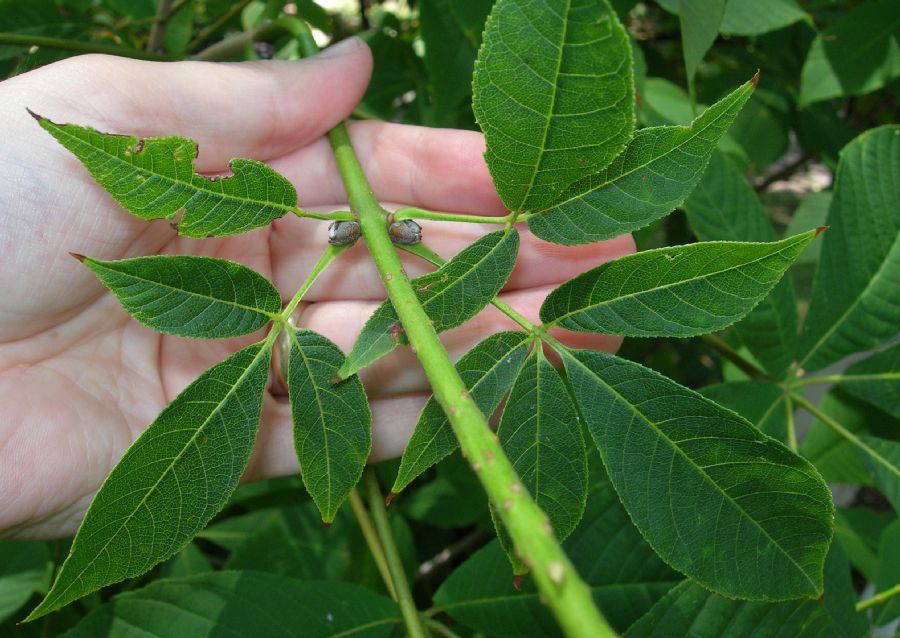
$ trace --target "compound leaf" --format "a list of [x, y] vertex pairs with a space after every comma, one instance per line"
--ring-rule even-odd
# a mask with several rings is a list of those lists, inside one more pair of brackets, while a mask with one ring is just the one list
[[[519, 244], [519, 234], [514, 230], [493, 232], [483, 236], [464, 249], [438, 270], [412, 280], [419, 299], [438, 332], [456, 327], [473, 317], [488, 304], [504, 285], [514, 267]], [[390, 352], [402, 343], [406, 343], [396, 312], [390, 301], [386, 301], [376, 309], [364, 326], [351, 351], [339, 372], [340, 378], [348, 378]]]
[[357, 584], [330, 581], [306, 582], [284, 576], [260, 572], [231, 570], [157, 581], [141, 589], [120, 594], [88, 615], [82, 622], [65, 634], [65, 638], [93, 638], [97, 636], [115, 636], [121, 638], [181, 638], [185, 636], [265, 636], [269, 638], [324, 638], [349, 635], [355, 638], [387, 638], [402, 620], [396, 603]]
[[371, 414], [364, 388], [358, 377], [351, 377], [336, 384], [332, 382], [345, 357], [338, 347], [325, 337], [308, 330], [291, 330], [288, 364], [288, 387], [292, 410], [294, 429], [294, 441], [304, 484], [319, 509], [324, 521], [330, 523], [349, 492], [359, 480], [371, 448]]
[[[520, 332], [501, 332], [486, 338], [462, 356], [455, 366], [463, 382], [479, 409], [488, 416], [494, 412], [515, 378], [527, 352], [530, 335]], [[403, 454], [397, 476], [391, 489], [392, 493], [398, 493], [423, 472], [456, 450], [459, 445], [444, 411], [432, 395], [427, 401], [419, 417], [412, 435]]]
[[[575, 406], [560, 374], [544, 357], [542, 349], [538, 346], [524, 363], [513, 385], [497, 431], [502, 446], [526, 490], [547, 515], [557, 538], [562, 541], [569, 535], [581, 519], [585, 506], [587, 491], [587, 452]], [[527, 572], [500, 523], [496, 520], [500, 539], [513, 565], [515, 574]]]
[[900, 199], [900, 125], [889, 125], [866, 131], [841, 151], [828, 223], [832, 230], [824, 238], [809, 309], [798, 347], [798, 361], [805, 370], [818, 370], [850, 354], [875, 347], [897, 334], [900, 323], [900, 296], [896, 293], [900, 285], [900, 217], [897, 213], [897, 203]]
[[711, 154], [752, 93], [758, 79], [749, 81], [707, 109], [688, 126], [670, 126], [650, 127], [639, 130], [623, 152], [607, 167], [572, 184], [553, 203], [527, 216], [529, 228], [540, 238], [559, 244], [572, 245], [607, 239], [638, 229], [668, 214], [686, 199], [700, 178]]
[[[738, 168], [720, 152], [714, 152], [702, 179], [683, 206], [691, 228], [700, 241], [746, 241], [767, 242], [776, 240], [774, 230], [755, 192]], [[798, 334], [798, 322], [793, 284], [790, 278], [785, 277], [778, 282], [772, 291], [747, 316], [733, 327], [741, 341], [770, 373], [777, 377], [783, 376], [792, 360]]]
[[637, 527], [657, 553], [672, 566], [711, 589], [729, 597], [770, 601], [821, 595], [823, 585], [823, 567], [832, 532], [833, 506], [828, 488], [811, 464], [759, 431], [743, 418], [644, 366], [599, 352], [562, 350], [562, 358], [576, 398], [618, 494]]
[[177, 553], [224, 506], [244, 471], [256, 436], [269, 369], [271, 349], [261, 343], [244, 348], [203, 373], [176, 398], [132, 445], [105, 481], [88, 510], [65, 561], [49, 593], [26, 620], [34, 620], [104, 586], [142, 574], [161, 561]]
[[220, 338], [244, 335], [257, 330], [273, 319], [281, 309], [281, 296], [272, 284], [261, 275], [242, 265], [225, 260], [196, 256], [150, 256], [106, 262], [83, 257], [83, 263], [114, 293], [128, 313], [140, 322], [159, 332], [197, 338]]
[[578, 331], [634, 336], [668, 336], [687, 337], [719, 330], [739, 320], [767, 295], [796, 257], [815, 236], [817, 231], [809, 232], [777, 242], [709, 242], [645, 251], [605, 263], [566, 282], [548, 295], [541, 308], [541, 320], [547, 324]]
[[498, 0], [487, 22], [473, 80], [473, 110], [487, 140], [486, 159], [496, 188], [506, 207], [513, 211], [537, 211], [558, 200], [558, 195], [573, 182], [606, 166], [619, 154], [631, 136], [634, 128], [634, 104], [631, 51], [626, 32], [606, 0]]
[[230, 165], [233, 175], [228, 177], [206, 177], [195, 173], [193, 162], [197, 154], [197, 145], [194, 141], [176, 136], [145, 138], [101, 133], [93, 129], [72, 124], [57, 124], [41, 116], [33, 114], [39, 124], [82, 162], [96, 182], [130, 213], [144, 219], [173, 219], [180, 210], [185, 211], [177, 224], [180, 235], [196, 238], [239, 234], [265, 225], [297, 207], [297, 192], [288, 180], [261, 162], [238, 158], [231, 160]]
[[841, 388], [856, 397], [863, 400], [900, 419], [900, 342], [875, 354], [848, 367], [842, 375]]

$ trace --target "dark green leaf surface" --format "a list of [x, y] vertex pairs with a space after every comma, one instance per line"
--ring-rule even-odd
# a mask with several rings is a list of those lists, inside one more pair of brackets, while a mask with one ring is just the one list
[[513, 211], [535, 211], [557, 202], [559, 194], [570, 184], [608, 165], [621, 151], [633, 133], [634, 109], [631, 51], [626, 32], [605, 0], [498, 0], [487, 22], [473, 80], [473, 110], [487, 140], [486, 160], [496, 188], [506, 207]]
[[28, 541], [0, 540], [0, 623], [17, 612], [39, 588], [46, 587], [50, 579], [51, 557], [47, 544], [43, 542]]
[[[652, 550], [629, 520], [607, 478], [601, 474], [592, 475], [585, 517], [563, 546], [578, 572], [590, 587], [595, 601], [614, 628], [622, 631], [649, 609], [662, 595], [681, 580], [681, 576], [668, 567]], [[552, 638], [563, 635], [546, 606], [540, 602], [533, 580], [527, 577], [523, 580], [521, 593], [514, 589], [507, 559], [498, 543], [493, 542], [477, 552], [451, 574], [435, 595], [435, 605], [463, 625], [496, 638]]]
[[789, 601], [772, 604], [728, 599], [706, 590], [696, 582], [686, 581], [671, 590], [649, 613], [628, 629], [623, 638], [668, 638], [677, 637], [704, 638], [745, 638], [759, 636], [769, 638], [839, 638], [843, 636], [840, 628], [834, 626], [823, 605], [816, 601]]
[[[786, 236], [793, 235], [826, 225], [828, 212], [832, 199], [832, 193], [827, 190], [808, 194], [800, 203], [785, 231]], [[814, 263], [818, 261], [821, 249], [822, 242], [814, 242], [807, 247], [798, 259], [797, 263]]]
[[203, 552], [198, 546], [196, 542], [191, 542], [173, 557], [161, 565], [157, 577], [160, 578], [172, 578], [192, 576], [198, 574], [214, 570], [209, 560]]
[[900, 513], [900, 442], [864, 435], [860, 437], [862, 442], [867, 447], [859, 449], [865, 464], [874, 476], [875, 484], [882, 493], [892, 505], [897, 513]]
[[808, 17], [801, 7], [793, 0], [728, 0], [720, 27], [720, 31], [727, 34], [748, 36], [761, 34], [780, 29]]
[[225, 260], [196, 256], [166, 256], [141, 257], [114, 261], [101, 261], [84, 257], [83, 262], [117, 297], [127, 312], [140, 322], [159, 332], [197, 338], [220, 338], [244, 335], [263, 327], [281, 310], [281, 296], [272, 284], [261, 275], [242, 265]]
[[[479, 409], [488, 416], [494, 412], [515, 378], [528, 349], [529, 335], [519, 332], [500, 332], [485, 339], [460, 358], [456, 365], [458, 373]], [[459, 445], [444, 411], [432, 395], [426, 402], [403, 454], [399, 470], [391, 491], [397, 494], [423, 472], [456, 450]]]
[[638, 131], [624, 151], [607, 167], [571, 185], [552, 203], [528, 217], [529, 228], [542, 239], [561, 244], [572, 245], [607, 239], [642, 227], [668, 214], [685, 200], [701, 177], [711, 153], [753, 92], [755, 80], [743, 85], [707, 109], [688, 126], [666, 126], [645, 128]]
[[[755, 192], [738, 168], [720, 152], [714, 152], [701, 180], [684, 205], [690, 226], [700, 241], [744, 241], [767, 242], [776, 240], [773, 228]], [[797, 338], [798, 324], [794, 291], [791, 279], [787, 277], [781, 279], [775, 287], [734, 329], [741, 341], [767, 370], [776, 377], [781, 377], [791, 363]]]
[[879, 89], [900, 74], [900, 46], [897, 41], [900, 30], [900, 5], [894, 0], [881, 0], [874, 2], [867, 2], [851, 10], [842, 11], [838, 20], [821, 32], [812, 43], [802, 69], [799, 101], [802, 107], [818, 101], [841, 96], [863, 94]]
[[764, 433], [782, 442], [786, 439], [786, 415], [783, 389], [774, 384], [762, 381], [750, 380], [716, 384], [700, 389], [700, 394], [740, 414]]
[[879, 541], [883, 533], [897, 517], [893, 512], [880, 512], [861, 507], [840, 508], [836, 511], [834, 527], [835, 531], [835, 540], [839, 541], [852, 565], [868, 580], [875, 581], [878, 573], [879, 559]]
[[[875, 582], [877, 592], [883, 592], [900, 584], [900, 520], [896, 520], [883, 531], [880, 538], [878, 572], [877, 578]], [[875, 610], [875, 625], [886, 625], [896, 620], [900, 615], [900, 597], [895, 596], [894, 598]]]
[[847, 368], [842, 375], [841, 388], [854, 396], [863, 400], [900, 419], [900, 342], [875, 354]]
[[820, 603], [824, 604], [825, 610], [831, 619], [833, 627], [841, 638], [862, 638], [868, 635], [869, 624], [865, 614], [856, 611], [855, 606], [858, 598], [852, 578], [848, 559], [839, 541], [835, 538], [830, 547], [825, 566], [825, 588], [826, 594]]
[[564, 351], [563, 359], [576, 398], [615, 487], [636, 526], [664, 560], [708, 588], [731, 597], [758, 600], [780, 600], [821, 595], [823, 566], [831, 532], [833, 508], [827, 487], [809, 463], [766, 436], [741, 417], [643, 366], [600, 352]]
[[307, 330], [292, 330], [289, 334], [291, 343], [288, 370], [288, 386], [294, 425], [294, 441], [304, 484], [318, 507], [325, 522], [330, 523], [349, 492], [359, 480], [371, 447], [371, 414], [364, 388], [357, 377], [348, 378], [337, 384], [332, 383], [345, 358], [339, 348], [325, 337]]
[[678, 0], [678, 12], [680, 21], [682, 45], [688, 81], [689, 86], [693, 84], [694, 78], [698, 65], [717, 37], [725, 12], [726, 0]]
[[455, 3], [450, 0], [423, 0], [420, 4], [421, 36], [425, 46], [424, 63], [428, 73], [434, 107], [433, 122], [437, 125], [453, 125], [456, 121], [454, 115], [456, 110], [470, 99], [471, 92], [471, 81], [478, 44], [470, 38], [470, 34], [463, 31], [453, 11], [454, 4], [469, 4], [465, 3]]
[[873, 129], [859, 136], [841, 152], [828, 224], [831, 228], [824, 238], [810, 306], [799, 344], [798, 359], [805, 370], [817, 370], [850, 354], [877, 346], [900, 331], [900, 296], [896, 293], [900, 285], [900, 217], [897, 213], [897, 203], [900, 199], [900, 126], [892, 125]]
[[[472, 318], [490, 302], [502, 288], [514, 267], [519, 244], [519, 234], [514, 231], [497, 231], [483, 236], [464, 249], [438, 270], [412, 280], [419, 299], [438, 332], [453, 328]], [[347, 378], [358, 372], [406, 341], [393, 305], [388, 300], [377, 308], [366, 324], [339, 372], [340, 378]]]
[[150, 427], [136, 440], [103, 484], [87, 512], [67, 558], [49, 594], [27, 619], [34, 620], [96, 589], [143, 573], [159, 562], [177, 553], [226, 503], [246, 467], [259, 424], [262, 399], [268, 377], [271, 350], [258, 344], [243, 349], [203, 373], [164, 409]]
[[326, 638], [340, 636], [348, 638], [387, 638], [402, 619], [395, 603], [358, 585], [334, 582], [306, 582], [272, 574], [249, 571], [223, 571], [184, 578], [157, 581], [139, 590], [120, 594], [90, 614], [77, 627], [64, 634], [65, 638], [94, 638], [101, 636], [120, 638], [180, 638], [199, 636], [257, 636], [269, 638]]
[[139, 139], [135, 137], [100, 133], [90, 128], [69, 124], [57, 124], [40, 116], [35, 116], [41, 125], [84, 164], [94, 179], [121, 205], [130, 213], [144, 219], [173, 219], [180, 210], [185, 211], [177, 224], [180, 235], [197, 238], [238, 234], [266, 225], [297, 206], [297, 194], [290, 182], [263, 163], [248, 159], [232, 159], [230, 165], [233, 175], [229, 177], [209, 178], [195, 173], [193, 163], [198, 151], [195, 141], [175, 136]]
[[633, 336], [667, 336], [688, 337], [719, 330], [739, 320], [768, 294], [803, 248], [816, 236], [814, 231], [777, 242], [709, 242], [645, 251], [605, 263], [572, 279], [550, 293], [541, 307], [540, 316], [544, 323], [578, 331]]
[[[576, 411], [570, 395], [560, 374], [546, 359], [541, 348], [536, 348], [524, 363], [513, 385], [497, 431], [502, 447], [525, 488], [537, 504], [547, 515], [556, 537], [560, 540], [565, 539], [577, 525], [584, 511], [588, 485], [587, 451]], [[517, 573], [524, 573], [522, 562], [498, 521], [500, 539]]]

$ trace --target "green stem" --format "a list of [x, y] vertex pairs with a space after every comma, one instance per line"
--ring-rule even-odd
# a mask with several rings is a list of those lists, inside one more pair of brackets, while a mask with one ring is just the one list
[[797, 404], [824, 423], [842, 437], [862, 450], [878, 462], [887, 467], [891, 467], [891, 462], [869, 446], [853, 433], [833, 418], [806, 400], [803, 396], [796, 393], [791, 393], [790, 398]]
[[189, 43], [187, 47], [187, 51], [192, 52], [197, 50], [205, 41], [225, 27], [231, 19], [242, 11], [249, 4], [250, 0], [242, 0], [230, 6], [226, 12], [205, 28], [200, 31]]
[[159, 0], [156, 13], [153, 21], [150, 34], [146, 48], [150, 52], [158, 52], [162, 45], [165, 34], [166, 25], [172, 14], [172, 0]]
[[25, 35], [9, 33], [0, 33], [0, 44], [25, 46], [29, 47], [33, 46], [70, 51], [78, 53], [97, 53], [129, 58], [153, 61], [170, 61], [178, 59], [176, 57], [157, 53], [117, 46], [66, 39], [33, 35]]
[[424, 621], [428, 628], [433, 632], [445, 638], [461, 638], [461, 637], [444, 624], [431, 618], [424, 619]]
[[860, 612], [883, 603], [900, 594], [900, 583], [892, 587], [856, 604], [855, 611]]
[[[571, 637], [600, 638], [617, 636], [593, 602], [590, 589], [581, 579], [546, 523], [547, 518], [522, 485], [498, 440], [467, 390], [407, 277], [386, 228], [387, 214], [375, 198], [352, 146], [345, 124], [338, 124], [328, 134], [348, 197], [351, 210], [359, 216], [362, 234], [410, 344], [414, 348], [437, 401], [446, 414], [463, 453], [467, 457], [526, 564], [530, 566], [537, 586], [567, 636]], [[305, 57], [317, 54], [318, 49], [307, 28], [305, 36], [298, 38], [301, 54]]]
[[395, 589], [397, 598], [408, 634], [412, 638], [425, 638], [427, 634], [422, 624], [422, 620], [416, 607], [393, 536], [387, 516], [383, 496], [380, 490], [374, 471], [371, 467], [365, 470], [364, 475], [372, 517], [374, 522]]
[[441, 212], [413, 207], [405, 207], [394, 211], [393, 215], [395, 220], [414, 219], [425, 219], [429, 220], [471, 223], [478, 223], [502, 225], [507, 225], [511, 219], [511, 214], [503, 216], [488, 216]]
[[793, 402], [790, 396], [786, 396], [784, 401], [788, 444], [790, 448], [793, 452], [797, 453], [798, 449], [798, 444], [795, 425], [794, 414], [794, 407]]
[[891, 381], [900, 380], [900, 372], [885, 372], [881, 373], [861, 374], [853, 374], [849, 375], [843, 374], [821, 375], [797, 379], [793, 384], [794, 388], [814, 384], [836, 383], [872, 380], [881, 381]]
[[752, 379], [767, 381], [772, 383], [776, 383], [776, 380], [744, 358], [721, 338], [714, 334], [706, 334], [699, 337], [718, 352], [726, 359], [730, 361]]
[[329, 245], [323, 252], [318, 261], [291, 300], [281, 313], [279, 319], [276, 323], [286, 323], [303, 297], [318, 277], [334, 259], [339, 254], [348, 247]]
[[354, 488], [350, 491], [348, 499], [361, 531], [379, 572], [391, 598], [396, 601], [398, 598], [383, 549], [375, 529], [363, 502], [356, 489]]
[[317, 213], [294, 207], [291, 211], [296, 217], [330, 221], [346, 221], [355, 220], [356, 216], [351, 211], [337, 211], [329, 213]]

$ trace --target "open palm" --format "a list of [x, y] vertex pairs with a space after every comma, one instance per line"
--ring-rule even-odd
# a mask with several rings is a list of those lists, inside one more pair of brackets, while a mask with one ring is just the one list
[[[0, 352], [0, 528], [6, 536], [40, 538], [73, 534], [99, 485], [127, 448], [168, 402], [202, 371], [262, 334], [217, 342], [161, 336], [130, 319], [117, 302], [68, 251], [107, 260], [160, 253], [199, 254], [239, 261], [270, 278], [288, 299], [316, 261], [327, 240], [326, 223], [292, 217], [239, 237], [199, 241], [182, 238], [164, 221], [148, 223], [128, 215], [92, 181], [84, 168], [26, 115], [26, 106], [55, 121], [88, 125], [102, 131], [145, 136], [177, 134], [199, 141], [198, 171], [208, 174], [226, 173], [229, 158], [241, 156], [265, 161], [295, 184], [303, 208], [324, 211], [347, 209], [346, 197], [324, 133], [351, 112], [364, 91], [372, 68], [366, 46], [355, 38], [309, 61], [230, 64], [139, 62], [101, 56], [80, 56], [0, 83]], [[361, 121], [351, 126], [351, 136], [375, 191], [387, 207], [403, 205], [482, 214], [505, 214], [482, 161], [483, 141], [480, 134]], [[361, 242], [346, 253], [318, 280], [300, 309], [299, 323], [331, 338], [346, 351], [385, 292]], [[401, 349], [362, 373], [374, 409], [373, 458], [399, 455], [427, 394], [427, 385], [410, 352]], [[519, 263], [504, 292], [505, 299], [531, 319], [551, 287], [589, 267], [634, 250], [630, 236], [564, 251], [524, 233]], [[263, 406], [263, 423], [247, 476], [254, 479], [296, 472], [288, 406], [274, 381]], [[511, 326], [505, 317], [489, 309], [443, 339], [454, 359], [489, 332]], [[424, 241], [447, 258], [487, 230], [478, 226], [428, 222]], [[562, 334], [566, 342], [613, 351], [619, 344], [614, 337]], [[429, 269], [411, 257], [406, 268], [412, 277]]]

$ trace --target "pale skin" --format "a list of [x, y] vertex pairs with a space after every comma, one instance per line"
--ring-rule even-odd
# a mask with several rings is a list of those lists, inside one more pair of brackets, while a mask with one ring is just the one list
[[[198, 171], [223, 175], [231, 157], [247, 157], [264, 161], [295, 183], [302, 208], [323, 212], [347, 209], [346, 197], [324, 133], [350, 113], [366, 89], [372, 64], [368, 48], [356, 39], [306, 61], [231, 64], [142, 62], [101, 56], [80, 56], [0, 83], [0, 477], [0, 535], [13, 538], [53, 538], [74, 534], [96, 490], [127, 448], [177, 394], [201, 372], [265, 333], [223, 341], [192, 340], [159, 335], [130, 318], [110, 293], [69, 252], [110, 259], [156, 254], [199, 254], [238, 261], [269, 277], [289, 300], [327, 244], [327, 223], [288, 216], [247, 235], [202, 241], [180, 238], [166, 221], [147, 222], [130, 216], [93, 182], [84, 167], [27, 115], [26, 106], [55, 121], [88, 125], [102, 131], [145, 136], [177, 134], [199, 142]], [[484, 140], [479, 133], [357, 121], [349, 126], [352, 140], [377, 197], [389, 208], [407, 206], [483, 215], [507, 214], [494, 190], [483, 158]], [[385, 294], [377, 273], [361, 242], [340, 257], [311, 290], [299, 310], [299, 324], [323, 334], [348, 351], [365, 320]], [[631, 236], [572, 249], [543, 243], [523, 228], [519, 262], [501, 297], [535, 323], [541, 301], [555, 285], [599, 263], [634, 251]], [[412, 353], [403, 348], [362, 373], [374, 411], [372, 461], [400, 455], [429, 392]], [[290, 408], [278, 383], [273, 381], [265, 398], [261, 428], [245, 481], [298, 472], [291, 437]], [[493, 226], [423, 221], [425, 242], [447, 259]], [[487, 335], [515, 324], [490, 308], [464, 326], [442, 336], [453, 360]], [[615, 337], [556, 332], [569, 345], [614, 351], [621, 341]], [[431, 269], [415, 257], [403, 256], [411, 277]]]

